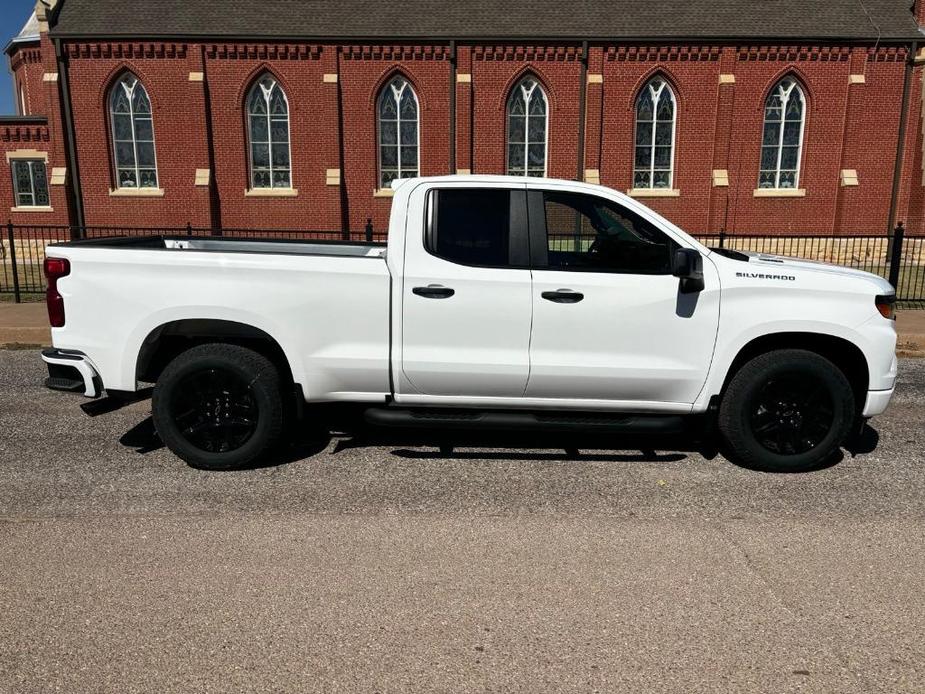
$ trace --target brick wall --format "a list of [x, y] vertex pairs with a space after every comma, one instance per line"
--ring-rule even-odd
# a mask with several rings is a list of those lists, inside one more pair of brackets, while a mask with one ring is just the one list
[[[340, 229], [340, 199], [338, 187], [326, 186], [326, 170], [338, 168], [338, 131], [336, 87], [323, 82], [324, 72], [334, 72], [334, 63], [320, 46], [209, 45], [204, 47], [206, 83], [210, 95], [214, 149], [214, 175], [222, 225], [233, 228]], [[249, 90], [267, 72], [284, 88], [289, 103], [292, 185], [298, 192], [296, 197], [249, 197], [247, 129], [244, 106]]]
[[506, 170], [506, 106], [511, 91], [526, 75], [536, 77], [547, 96], [549, 144], [547, 152], [547, 176], [554, 178], [576, 179], [578, 167], [580, 101], [579, 97], [581, 74], [578, 47], [499, 46], [474, 47], [472, 63], [473, 143], [474, 159], [472, 169], [473, 173], [492, 174], [504, 174]]
[[[13, 76], [14, 99], [17, 113], [21, 115], [38, 114], [45, 114], [46, 105], [42, 85], [43, 75], [42, 52], [38, 42], [14, 46], [9, 57], [10, 68]], [[25, 111], [21, 108], [25, 101]]]
[[[187, 222], [204, 226], [210, 223], [207, 189], [195, 186], [195, 169], [209, 166], [204, 128], [201, 85], [190, 81], [188, 74], [198, 66], [196, 48], [183, 44], [159, 44], [101, 43], [68, 46], [71, 95], [86, 222], [90, 226], [184, 226]], [[109, 130], [108, 98], [113, 85], [128, 72], [134, 74], [145, 86], [151, 102], [155, 137], [159, 187], [163, 196], [123, 197], [111, 195], [115, 186]]]
[[[50, 226], [69, 224], [72, 213], [69, 204], [69, 197], [64, 178], [52, 175], [57, 171], [64, 172], [67, 167], [61, 121], [56, 62], [53, 48], [45, 36], [40, 42], [16, 45], [11, 49], [10, 64], [14, 77], [14, 89], [21, 84], [25, 90], [27, 115], [14, 121], [0, 122], [0, 209], [1, 219], [20, 225]], [[30, 211], [16, 207], [9, 154], [22, 154], [26, 152], [35, 153], [34, 157], [46, 160], [50, 210]]]
[[367, 218], [372, 218], [375, 228], [382, 230], [387, 227], [391, 199], [387, 197], [375, 197], [374, 192], [378, 187], [378, 166], [376, 105], [380, 91], [397, 73], [406, 78], [415, 90], [419, 104], [420, 159], [421, 175], [442, 175], [450, 172], [450, 115], [449, 111], [450, 71], [449, 52], [446, 46], [345, 46], [339, 54], [339, 84], [343, 106], [344, 160], [343, 176], [349, 208], [350, 229], [362, 230]]
[[[571, 179], [585, 175], [623, 192], [632, 187], [635, 97], [650, 78], [660, 74], [674, 90], [677, 103], [674, 197], [643, 197], [644, 202], [691, 232], [881, 233], [886, 229], [896, 149], [906, 49], [824, 46], [590, 46], [584, 79], [579, 45], [459, 45], [455, 79], [448, 45], [364, 45], [136, 43], [101, 42], [66, 45], [86, 222], [103, 226], [223, 226], [227, 228], [362, 229], [368, 217], [380, 231], [386, 227], [391, 199], [378, 186], [375, 106], [379, 90], [397, 73], [409, 79], [420, 104], [421, 174], [430, 175], [470, 169], [473, 173], [505, 173], [506, 104], [511, 88], [527, 74], [539, 79], [549, 101], [548, 175]], [[108, 89], [127, 70], [143, 80], [154, 109], [160, 196], [114, 196], [107, 103]], [[293, 192], [277, 197], [248, 195], [248, 157], [244, 101], [249, 88], [265, 72], [275, 76], [289, 99]], [[800, 180], [801, 197], [756, 197], [764, 99], [779, 79], [793, 75], [806, 90], [807, 112]], [[925, 197], [923, 191], [921, 68], [914, 77], [898, 217], [913, 231], [925, 231]], [[52, 48], [44, 36], [39, 55], [13, 57], [29, 85], [30, 102], [50, 113], [46, 139], [56, 166], [66, 166], [56, 82], [42, 81], [41, 74], [56, 71]], [[579, 161], [582, 81], [586, 79], [584, 159]], [[843, 171], [857, 171], [858, 185], [843, 185]], [[7, 170], [0, 187], [11, 194]], [[455, 91], [455, 114], [450, 113], [450, 93]]]

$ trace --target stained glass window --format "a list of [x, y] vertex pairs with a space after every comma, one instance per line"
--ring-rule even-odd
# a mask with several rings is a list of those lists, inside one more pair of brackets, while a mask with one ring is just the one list
[[765, 104], [763, 135], [759, 179], [759, 188], [776, 189], [793, 189], [798, 187], [801, 152], [805, 119], [805, 99], [802, 91], [795, 79], [789, 77], [782, 80], [770, 93]]
[[633, 188], [640, 189], [670, 189], [673, 184], [673, 171], [676, 113], [676, 106], [674, 94], [664, 79], [657, 77], [649, 81], [640, 92], [636, 104], [635, 156]]
[[114, 85], [110, 98], [110, 114], [117, 187], [130, 189], [137, 188], [158, 188], [158, 181], [152, 110], [148, 95], [144, 87], [134, 75], [128, 74]]
[[282, 88], [274, 77], [266, 74], [256, 82], [250, 91], [247, 100], [247, 106], [250, 149], [250, 170], [251, 188], [256, 189], [281, 188], [286, 189], [292, 187], [288, 100]]
[[380, 188], [388, 188], [393, 180], [418, 176], [419, 172], [419, 110], [417, 97], [412, 87], [407, 80], [399, 76], [390, 81], [383, 89], [380, 95], [378, 105], [379, 163]]
[[17, 207], [46, 207], [50, 205], [45, 161], [39, 160], [12, 160], [12, 167], [15, 201]]
[[508, 101], [507, 110], [508, 127], [507, 132], [507, 174], [512, 175], [542, 177], [546, 175], [547, 153], [547, 127], [548, 105], [545, 93], [535, 78], [527, 77], [514, 87]]

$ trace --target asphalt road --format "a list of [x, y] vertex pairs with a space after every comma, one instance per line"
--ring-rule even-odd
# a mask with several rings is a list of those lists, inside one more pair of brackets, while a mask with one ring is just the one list
[[925, 359], [902, 362], [900, 390], [888, 414], [875, 420], [867, 441], [877, 447], [821, 471], [799, 475], [766, 475], [682, 451], [593, 451], [569, 461], [560, 451], [464, 449], [447, 458], [426, 447], [357, 445], [337, 438], [317, 453], [287, 464], [239, 473], [195, 472], [163, 450], [150, 435], [148, 401], [93, 419], [79, 409], [81, 398], [44, 391], [39, 357], [33, 352], [0, 352], [0, 692], [174, 692], [265, 691], [336, 692], [792, 692], [925, 692]]

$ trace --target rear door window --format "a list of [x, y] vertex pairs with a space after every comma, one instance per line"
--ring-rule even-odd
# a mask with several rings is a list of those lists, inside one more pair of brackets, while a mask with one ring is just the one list
[[508, 189], [447, 188], [431, 191], [428, 204], [427, 249], [433, 255], [457, 264], [480, 267], [524, 267], [528, 266], [526, 244], [526, 208], [525, 191]]

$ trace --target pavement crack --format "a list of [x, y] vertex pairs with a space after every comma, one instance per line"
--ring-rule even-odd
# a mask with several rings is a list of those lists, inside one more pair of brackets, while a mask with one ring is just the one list
[[844, 670], [862, 682], [862, 691], [878, 691], [877, 682], [864, 672], [853, 667], [849, 658], [842, 646], [842, 641], [825, 637], [822, 630], [818, 629], [811, 618], [806, 617], [802, 603], [798, 600], [791, 600], [777, 588], [774, 576], [762, 568], [751, 556], [743, 545], [739, 543], [727, 523], [717, 523], [715, 527], [723, 539], [740, 559], [744, 567], [763, 585], [766, 592], [792, 619], [795, 624], [806, 633], [812, 634], [817, 643], [828, 652]]

